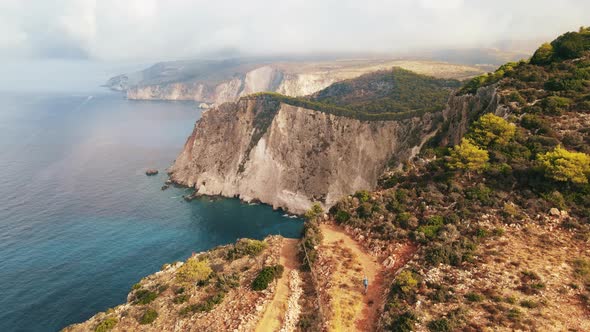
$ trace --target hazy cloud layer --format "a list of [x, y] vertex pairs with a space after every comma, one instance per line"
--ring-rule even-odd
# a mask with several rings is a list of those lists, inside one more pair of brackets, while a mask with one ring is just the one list
[[575, 29], [581, 25], [590, 25], [590, 0], [316, 0], [251, 0], [247, 1], [209, 0], [0, 0], [0, 56], [16, 58], [38, 58], [120, 60], [182, 58], [225, 49], [233, 49], [248, 54], [334, 52], [402, 52], [419, 48], [489, 46], [506, 39], [523, 40], [554, 36], [565, 31]]

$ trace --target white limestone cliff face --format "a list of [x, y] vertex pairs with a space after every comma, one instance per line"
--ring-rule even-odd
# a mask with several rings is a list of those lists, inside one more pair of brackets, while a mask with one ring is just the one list
[[197, 123], [182, 152], [170, 169], [172, 181], [195, 188], [199, 194], [239, 197], [247, 201], [256, 200], [297, 213], [305, 212], [315, 200], [328, 209], [341, 198], [362, 189], [370, 190], [375, 188], [378, 178], [392, 159], [403, 161], [410, 157], [415, 147], [421, 145], [436, 129], [436, 118], [440, 113], [399, 121], [378, 121], [370, 122], [332, 115], [316, 111], [268, 101], [263, 98], [243, 98], [239, 102], [225, 104], [206, 112]]
[[162, 63], [143, 71], [117, 76], [110, 79], [105, 85], [116, 91], [125, 91], [128, 99], [149, 100], [183, 100], [204, 102], [210, 104], [219, 104], [230, 101], [235, 101], [241, 97], [258, 92], [276, 92], [290, 96], [303, 96], [312, 94], [342, 80], [355, 78], [367, 73], [399, 66], [420, 73], [445, 78], [463, 78], [473, 76], [483, 71], [479, 68], [437, 62], [390, 60], [345, 60], [339, 61], [313, 63], [301, 62], [276, 62], [241, 65], [231, 63], [226, 66], [220, 65], [205, 66], [190, 75], [184, 76], [183, 71], [189, 71], [184, 64], [178, 65]]

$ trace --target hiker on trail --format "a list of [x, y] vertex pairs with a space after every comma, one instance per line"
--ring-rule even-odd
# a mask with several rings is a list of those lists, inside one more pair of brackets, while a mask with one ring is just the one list
[[369, 282], [367, 276], [365, 275], [363, 279], [364, 290], [364, 294], [366, 294], [367, 293], [368, 285]]

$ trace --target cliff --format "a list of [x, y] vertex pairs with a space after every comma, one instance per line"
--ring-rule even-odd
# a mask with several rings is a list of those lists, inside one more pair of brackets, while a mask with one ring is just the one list
[[153, 100], [189, 100], [217, 104], [229, 101], [235, 101], [241, 97], [252, 93], [269, 91], [291, 96], [303, 96], [312, 94], [340, 81], [355, 78], [367, 73], [399, 66], [420, 73], [442, 78], [464, 79], [484, 72], [487, 68], [429, 61], [379, 60], [342, 60], [315, 62], [303, 61], [260, 60], [235, 60], [209, 61], [184, 61], [160, 63], [142, 71], [117, 76], [110, 79], [105, 85], [111, 89], [125, 92], [128, 99]]
[[273, 101], [266, 98], [245, 98], [234, 104], [226, 104], [206, 112], [198, 122], [184, 149], [170, 170], [172, 181], [195, 188], [199, 194], [239, 197], [247, 201], [257, 199], [276, 208], [283, 208], [296, 213], [302, 213], [310, 207], [313, 201], [320, 201], [327, 207], [332, 206], [341, 197], [362, 189], [372, 189], [389, 162], [394, 158], [398, 161], [408, 160], [413, 153], [436, 129], [437, 115], [431, 114], [400, 121], [362, 121], [350, 118], [337, 116]]

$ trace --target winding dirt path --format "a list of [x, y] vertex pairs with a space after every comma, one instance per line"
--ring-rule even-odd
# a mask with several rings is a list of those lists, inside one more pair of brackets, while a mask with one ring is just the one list
[[[354, 322], [355, 331], [371, 331], [375, 330], [378, 317], [378, 311], [381, 306], [382, 296], [384, 289], [384, 270], [382, 265], [378, 262], [376, 258], [365, 252], [359, 244], [342, 230], [336, 226], [322, 223], [321, 227], [324, 238], [322, 246], [329, 250], [343, 249], [352, 255], [342, 259], [344, 260], [351, 259], [352, 272], [345, 264], [338, 264], [336, 270], [332, 276], [333, 289], [332, 294], [332, 300], [336, 297], [344, 297], [348, 294], [350, 299], [361, 299], [362, 304], [351, 304], [351, 311], [354, 317], [350, 317]], [[363, 290], [362, 279], [365, 274], [369, 281], [369, 285], [367, 294], [362, 294]], [[329, 324], [333, 330], [341, 329], [343, 322], [336, 321]], [[341, 281], [347, 278], [352, 280], [353, 284]], [[335, 315], [332, 320], [337, 320], [342, 319]]]
[[288, 301], [290, 293], [289, 282], [289, 276], [292, 270], [297, 269], [299, 264], [297, 259], [299, 239], [294, 239], [284, 238], [282, 244], [281, 251], [280, 264], [284, 266], [284, 271], [282, 276], [278, 281], [272, 302], [268, 306], [263, 316], [259, 321], [255, 331], [260, 332], [279, 331], [282, 326], [286, 309], [287, 309]]

